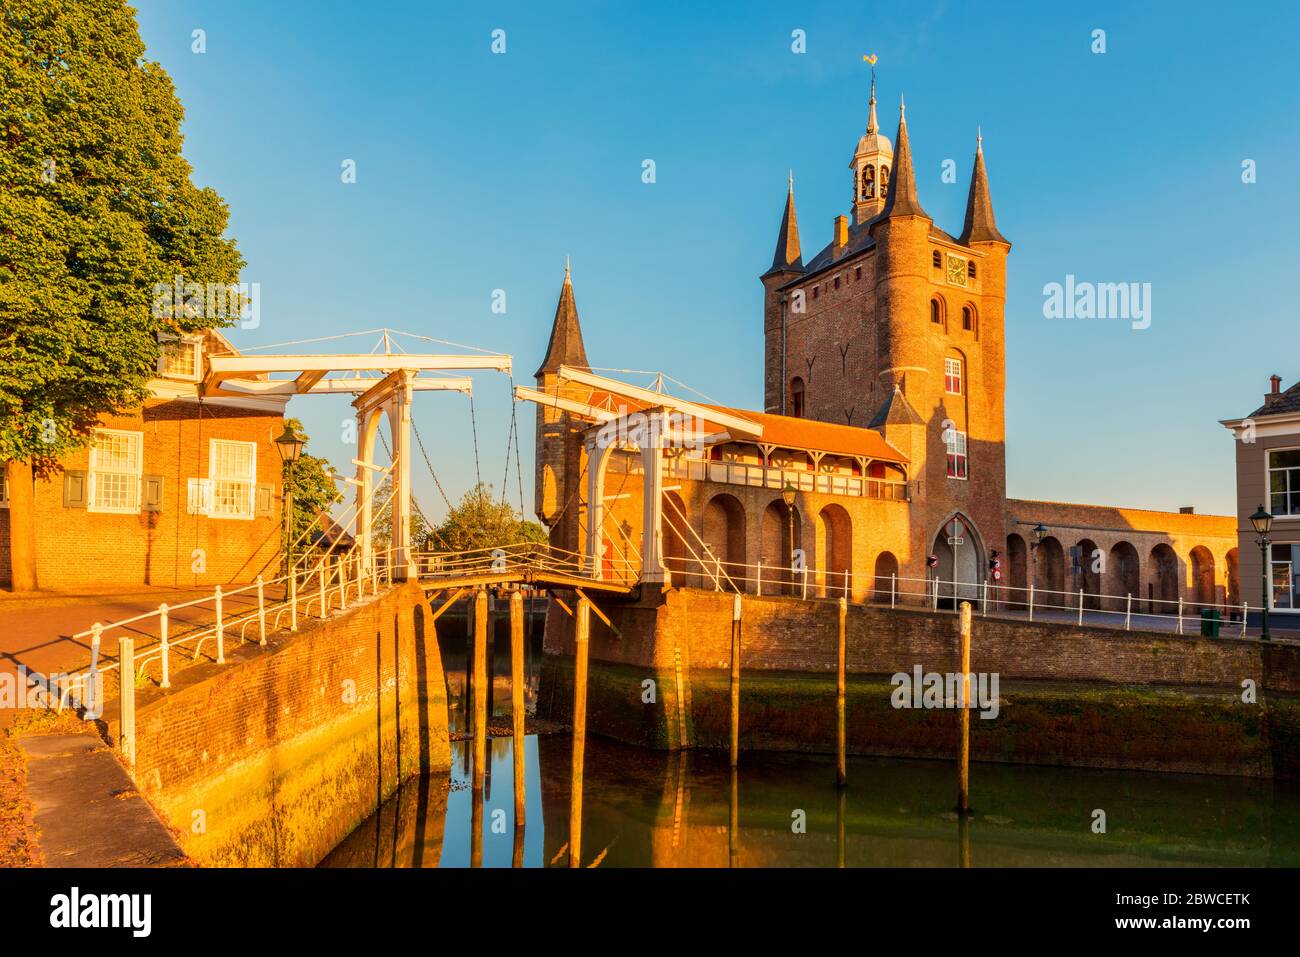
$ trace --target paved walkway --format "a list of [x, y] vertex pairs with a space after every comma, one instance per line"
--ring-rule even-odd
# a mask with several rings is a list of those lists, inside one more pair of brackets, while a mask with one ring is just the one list
[[123, 766], [97, 734], [83, 733], [22, 736], [17, 740], [27, 753], [27, 796], [33, 806], [34, 821], [40, 832], [38, 840], [45, 866], [86, 868], [109, 867], [187, 866], [189, 860], [148, 802], [140, 796]]

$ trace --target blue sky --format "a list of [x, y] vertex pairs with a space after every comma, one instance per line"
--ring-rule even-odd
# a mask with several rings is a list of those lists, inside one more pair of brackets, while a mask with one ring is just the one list
[[[138, 0], [147, 52], [171, 73], [186, 111], [185, 150], [199, 184], [215, 187], [231, 205], [231, 228], [263, 293], [262, 327], [231, 334], [241, 348], [385, 326], [514, 354], [517, 380], [527, 382], [543, 354], [567, 255], [572, 257], [575, 292], [592, 366], [664, 371], [723, 403], [762, 408], [762, 273], [769, 264], [791, 166], [806, 257], [825, 244], [850, 192], [848, 161], [865, 123], [868, 75], [861, 54], [877, 53], [881, 123], [892, 138], [903, 92], [922, 203], [941, 228], [959, 232], [977, 125], [981, 125], [998, 227], [1015, 244], [1008, 263], [1006, 407], [1008, 494], [1018, 497], [1229, 513], [1234, 507], [1232, 439], [1216, 420], [1252, 411], [1275, 371], [1290, 385], [1300, 374], [1291, 277], [1300, 200], [1294, 157], [1300, 150], [1300, 89], [1290, 75], [1299, 16], [1290, 5], [1088, 4], [517, 4], [357, 3], [338, 0]], [[1043, 284], [1079, 280], [1152, 283], [1152, 325], [1043, 318]], [[415, 414], [443, 484], [454, 499], [476, 478], [467, 401], [459, 395], [421, 394]], [[475, 374], [481, 474], [501, 490], [510, 414], [506, 377]], [[341, 441], [345, 399], [294, 399], [317, 451], [344, 465], [356, 452]], [[520, 406], [525, 502], [531, 515], [532, 407]], [[414, 469], [416, 496], [433, 517], [444, 508], [422, 463]], [[357, 161], [357, 183], [339, 181], [344, 159]], [[957, 161], [958, 183], [941, 182], [943, 160]], [[491, 32], [506, 30], [506, 54], [491, 53]], [[192, 30], [206, 30], [207, 53], [192, 53]], [[807, 53], [791, 52], [792, 30], [806, 31]], [[1093, 29], [1106, 30], [1106, 53], [1091, 53]], [[641, 182], [643, 159], [656, 161], [657, 183]], [[1241, 183], [1244, 159], [1256, 161], [1257, 183]], [[506, 290], [506, 314], [490, 310], [495, 289]]]

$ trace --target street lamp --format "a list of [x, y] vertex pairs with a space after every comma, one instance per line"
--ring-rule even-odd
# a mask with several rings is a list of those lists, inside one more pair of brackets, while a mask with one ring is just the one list
[[787, 508], [789, 540], [789, 565], [791, 572], [790, 582], [792, 591], [794, 587], [795, 564], [794, 559], [795, 542], [794, 529], [794, 517], [793, 508], [797, 491], [793, 485], [787, 481], [781, 492], [782, 498]]
[[1261, 548], [1262, 571], [1262, 621], [1261, 640], [1270, 641], [1269, 626], [1269, 547], [1271, 542], [1268, 536], [1273, 518], [1261, 504], [1255, 513], [1250, 516], [1251, 523], [1258, 536], [1257, 543]]
[[292, 486], [294, 478], [295, 463], [299, 458], [306, 440], [304, 436], [298, 433], [292, 422], [286, 422], [284, 432], [274, 440], [283, 464], [288, 467], [283, 484], [284, 548], [285, 575], [290, 574], [293, 566], [291, 520], [293, 505]]

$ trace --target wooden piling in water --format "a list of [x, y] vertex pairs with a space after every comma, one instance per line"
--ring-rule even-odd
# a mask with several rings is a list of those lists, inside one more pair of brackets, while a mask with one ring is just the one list
[[729, 867], [734, 868], [739, 867], [739, 810], [738, 787], [738, 770], [733, 763], [730, 773], [729, 825], [728, 829], [729, 843]]
[[487, 701], [487, 669], [486, 665], [487, 645], [487, 590], [481, 587], [476, 591], [473, 608], [474, 629], [473, 666], [473, 702], [474, 706], [472, 787], [479, 790], [483, 787], [486, 761]]
[[838, 605], [837, 664], [837, 694], [836, 703], [837, 725], [836, 737], [837, 757], [837, 786], [843, 788], [847, 782], [846, 753], [846, 631], [847, 601], [845, 597], [840, 597]]
[[733, 613], [731, 625], [731, 667], [730, 690], [730, 767], [735, 768], [738, 764], [739, 738], [740, 670], [741, 595], [736, 593], [733, 600]]
[[585, 596], [578, 599], [575, 618], [574, 699], [572, 722], [572, 754], [569, 863], [571, 868], [580, 868], [581, 852], [583, 766], [585, 751], [585, 741], [590, 603]]
[[483, 825], [484, 795], [481, 788], [475, 786], [471, 793], [471, 804], [470, 863], [471, 868], [481, 868], [483, 857]]
[[513, 735], [513, 767], [515, 810], [515, 825], [517, 829], [525, 825], [525, 764], [524, 760], [525, 714], [524, 684], [525, 680], [524, 658], [525, 624], [522, 592], [515, 590], [510, 597], [511, 654], [511, 688]]
[[961, 680], [962, 696], [959, 709], [960, 731], [958, 804], [957, 808], [959, 815], [968, 814], [970, 809], [969, 792], [969, 759], [970, 753], [969, 728], [971, 696], [970, 675], [970, 656], [972, 615], [971, 606], [968, 601], [962, 601], [960, 607]]

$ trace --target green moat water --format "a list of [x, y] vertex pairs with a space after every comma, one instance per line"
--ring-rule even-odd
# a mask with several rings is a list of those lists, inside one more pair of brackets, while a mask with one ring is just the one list
[[[592, 738], [587, 741], [583, 798], [582, 863], [604, 867], [763, 866], [866, 867], [969, 866], [1300, 866], [1300, 787], [1275, 782], [1223, 777], [989, 764], [971, 766], [973, 816], [964, 827], [953, 813], [955, 774], [950, 762], [873, 758], [849, 758], [849, 788], [841, 794], [834, 785], [834, 763], [830, 756], [745, 752], [735, 782], [735, 815], [732, 811], [732, 777], [725, 754], [711, 752], [661, 753]], [[451, 772], [408, 784], [330, 854], [323, 866], [469, 866], [475, 858], [471, 837], [476, 816], [482, 824], [481, 860], [484, 867], [568, 866], [571, 742], [567, 734], [526, 737], [526, 825], [519, 843], [514, 825], [511, 738], [489, 740], [490, 767], [477, 816], [463, 741], [454, 743]], [[1106, 834], [1093, 833], [1094, 810], [1106, 814]], [[793, 830], [798, 815], [807, 822], [804, 834]]]

